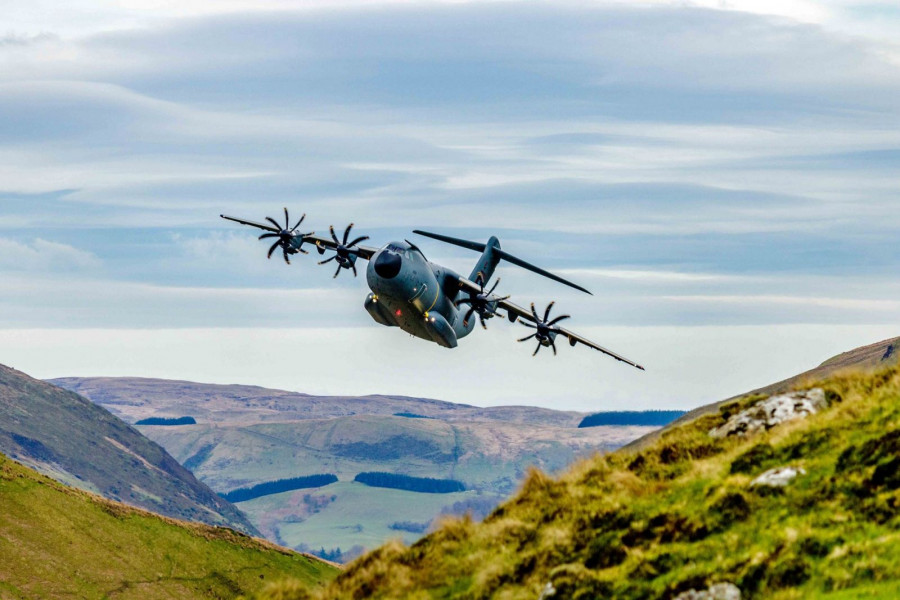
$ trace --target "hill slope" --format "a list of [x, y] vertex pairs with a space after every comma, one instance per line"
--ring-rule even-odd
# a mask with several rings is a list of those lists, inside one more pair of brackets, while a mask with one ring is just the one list
[[256, 591], [267, 582], [291, 576], [312, 587], [331, 578], [337, 572], [334, 567], [317, 559], [294, 553], [225, 529], [167, 519], [60, 484], [0, 454], [0, 598], [131, 598], [140, 599], [169, 598], [231, 598]]
[[[359, 553], [360, 547], [372, 548], [395, 536], [414, 542], [438, 513], [474, 507], [482, 515], [515, 489], [531, 465], [554, 473], [590, 453], [617, 448], [656, 427], [612, 426], [577, 428], [585, 414], [534, 407], [476, 407], [435, 400], [388, 396], [322, 397], [252, 386], [220, 385], [137, 378], [65, 378], [51, 382], [83, 394], [131, 423], [148, 418], [193, 417], [198, 423], [184, 426], [137, 426], [142, 433], [157, 442], [217, 492], [227, 492], [262, 482], [334, 472], [342, 483], [315, 489], [306, 489], [238, 503], [257, 528], [270, 539], [295, 548]], [[352, 482], [358, 473], [372, 471], [400, 473], [412, 476], [462, 480], [470, 491], [445, 496], [369, 488]]]
[[56, 479], [101, 495], [171, 517], [229, 526], [251, 533], [257, 532], [243, 514], [199, 481], [162, 448], [101, 407], [76, 394], [30, 377], [13, 369], [0, 365], [0, 451]]
[[[355, 562], [316, 598], [501, 598], [510, 599], [561, 598], [673, 598], [688, 590], [704, 590], [712, 584], [735, 584], [745, 599], [898, 597], [900, 586], [900, 368], [892, 364], [874, 372], [838, 373], [816, 383], [828, 408], [756, 433], [715, 438], [709, 432], [763, 401], [764, 395], [748, 396], [665, 433], [639, 452], [620, 452], [587, 460], [556, 480], [534, 471], [517, 495], [479, 524], [461, 520], [449, 523], [409, 548], [393, 542]], [[793, 467], [799, 474], [784, 487], [751, 483], [773, 467]], [[803, 405], [792, 397], [786, 406]]]
[[809, 382], [821, 380], [843, 370], [852, 368], [866, 370], [897, 363], [900, 356], [900, 336], [851, 350], [828, 359], [816, 367], [792, 377], [751, 391], [745, 394], [695, 408], [658, 430], [650, 433], [629, 443], [624, 447], [632, 449], [642, 448], [658, 438], [664, 432], [706, 415], [716, 413], [722, 406], [743, 396], [757, 394], [773, 394], [797, 387]]

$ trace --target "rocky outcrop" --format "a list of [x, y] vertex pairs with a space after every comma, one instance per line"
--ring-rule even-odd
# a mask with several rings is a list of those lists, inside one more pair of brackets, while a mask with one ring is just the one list
[[756, 486], [784, 487], [797, 476], [807, 473], [802, 467], [792, 467], [788, 466], [775, 468], [766, 471], [753, 480], [750, 484], [751, 487]]
[[828, 406], [828, 401], [824, 391], [821, 387], [808, 390], [798, 391], [772, 396], [765, 400], [759, 402], [733, 416], [724, 424], [709, 431], [709, 435], [716, 438], [722, 438], [734, 435], [742, 436], [769, 429], [785, 422], [815, 414]]
[[672, 600], [741, 600], [741, 594], [740, 589], [735, 585], [728, 582], [714, 584], [706, 590], [696, 590], [694, 589], [683, 592]]

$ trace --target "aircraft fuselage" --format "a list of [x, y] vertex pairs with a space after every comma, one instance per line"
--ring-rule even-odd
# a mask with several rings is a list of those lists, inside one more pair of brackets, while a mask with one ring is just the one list
[[475, 318], [464, 324], [461, 312], [455, 303], [459, 290], [459, 275], [451, 270], [426, 260], [420, 251], [406, 242], [391, 242], [380, 249], [369, 261], [366, 272], [367, 283], [371, 291], [365, 302], [365, 308], [376, 322], [388, 326], [395, 326], [415, 336], [451, 348], [457, 346], [457, 340], [469, 334], [473, 330]]

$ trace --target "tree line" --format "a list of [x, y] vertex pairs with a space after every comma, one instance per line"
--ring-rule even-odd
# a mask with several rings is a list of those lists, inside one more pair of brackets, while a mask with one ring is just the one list
[[465, 491], [465, 486], [461, 481], [450, 479], [425, 478], [384, 472], [364, 472], [358, 474], [353, 480], [370, 486], [396, 489], [426, 493], [449, 493]]
[[238, 489], [219, 495], [230, 502], [242, 502], [268, 495], [300, 489], [321, 487], [338, 481], [337, 476], [329, 473], [282, 479], [265, 482], [252, 486]]
[[582, 428], [600, 426], [663, 426], [668, 424], [683, 415], [686, 411], [674, 410], [651, 410], [647, 411], [611, 411], [598, 413], [584, 417], [578, 427]]
[[191, 425], [196, 424], [196, 420], [190, 416], [185, 416], [183, 417], [175, 418], [153, 417], [142, 419], [134, 423], [137, 425], [161, 425], [165, 426], [182, 425]]

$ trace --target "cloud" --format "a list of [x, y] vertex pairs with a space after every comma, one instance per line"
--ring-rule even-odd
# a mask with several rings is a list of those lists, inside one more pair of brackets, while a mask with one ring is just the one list
[[54, 271], [89, 270], [95, 269], [101, 265], [100, 259], [92, 253], [79, 249], [69, 245], [37, 238], [28, 243], [20, 242], [6, 238], [0, 238], [0, 269], [8, 271], [36, 271], [41, 272]]

